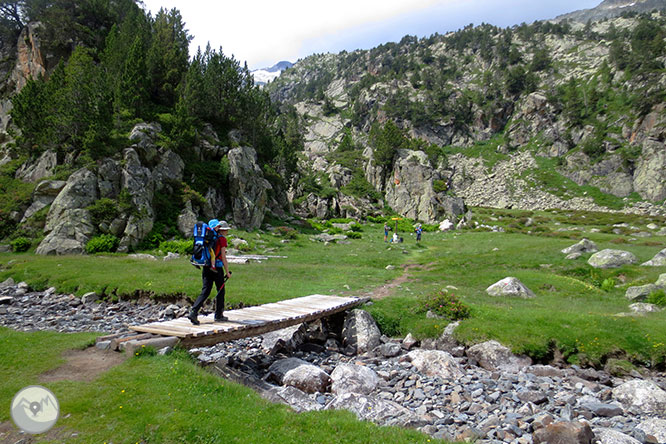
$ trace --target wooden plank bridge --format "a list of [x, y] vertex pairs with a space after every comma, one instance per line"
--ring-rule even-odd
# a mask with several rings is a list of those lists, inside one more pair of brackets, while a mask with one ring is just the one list
[[152, 345], [156, 347], [178, 344], [187, 347], [205, 346], [227, 341], [258, 335], [314, 320], [347, 310], [365, 303], [369, 298], [343, 297], [318, 294], [234, 310], [229, 310], [224, 313], [229, 321], [215, 322], [212, 314], [205, 316], [199, 316], [200, 325], [193, 325], [186, 317], [128, 327], [136, 333], [128, 335], [111, 335], [98, 338], [98, 342], [107, 340], [111, 342], [111, 349], [125, 349], [129, 354], [143, 345]]

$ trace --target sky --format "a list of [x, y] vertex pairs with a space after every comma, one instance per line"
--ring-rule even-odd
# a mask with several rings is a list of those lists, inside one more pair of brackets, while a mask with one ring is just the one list
[[598, 5], [602, 0], [341, 0], [332, 1], [312, 0], [255, 0], [251, 1], [233, 0], [143, 0], [144, 8], [155, 15], [161, 7], [178, 9], [193, 40], [190, 47], [190, 55], [196, 53], [198, 46], [203, 50], [209, 42], [214, 50], [219, 50], [254, 69], [269, 67], [282, 60], [294, 62], [315, 53], [337, 53], [343, 50], [370, 49], [386, 42], [398, 42], [405, 35], [427, 37], [435, 33], [443, 34], [460, 29], [469, 24], [489, 23], [501, 27], [554, 18], [561, 14]]

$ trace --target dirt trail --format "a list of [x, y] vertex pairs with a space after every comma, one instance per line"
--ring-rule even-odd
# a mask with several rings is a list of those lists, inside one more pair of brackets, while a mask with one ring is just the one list
[[402, 265], [403, 274], [391, 281], [372, 290], [371, 292], [364, 294], [364, 296], [369, 297], [374, 300], [378, 300], [390, 296], [397, 287], [405, 283], [413, 281], [413, 277], [409, 272], [413, 270], [429, 269], [432, 264], [423, 265], [410, 263]]
[[64, 364], [58, 367], [40, 375], [40, 382], [50, 382], [63, 380], [82, 381], [89, 382], [93, 380], [102, 373], [123, 362], [126, 358], [125, 353], [120, 353], [100, 350], [94, 347], [90, 347], [83, 350], [70, 350], [65, 352], [62, 357], [67, 360]]

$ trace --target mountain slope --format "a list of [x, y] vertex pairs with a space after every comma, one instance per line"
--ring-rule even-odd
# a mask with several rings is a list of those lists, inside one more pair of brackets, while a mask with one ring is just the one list
[[276, 79], [285, 70], [292, 67], [294, 65], [290, 62], [286, 61], [282, 61], [269, 68], [266, 68], [250, 71], [253, 76], [256, 84], [260, 85], [264, 85]]
[[268, 87], [272, 99], [292, 108], [304, 122], [305, 151], [301, 160], [301, 180], [293, 190], [298, 211], [305, 215], [354, 215], [364, 211], [379, 211], [384, 203], [400, 214], [430, 222], [446, 217], [460, 217], [450, 199], [457, 195], [470, 204], [534, 209], [556, 207], [573, 209], [642, 211], [634, 206], [654, 208], [648, 201], [659, 202], [666, 198], [666, 158], [663, 154], [665, 81], [661, 71], [664, 65], [664, 15], [615, 19], [586, 26], [579, 24], [540, 22], [503, 29], [488, 25], [469, 27], [455, 33], [420, 39], [406, 35], [399, 43], [388, 43], [367, 51], [312, 56], [302, 60]]
[[666, 11], [666, 0], [605, 0], [595, 8], [581, 10], [561, 15], [555, 18], [554, 21], [559, 22], [566, 20], [583, 23], [616, 17], [626, 13], [641, 13], [650, 12], [654, 10]]

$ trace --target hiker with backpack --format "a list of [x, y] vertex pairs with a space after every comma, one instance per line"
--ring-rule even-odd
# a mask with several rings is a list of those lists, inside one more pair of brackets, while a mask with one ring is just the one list
[[225, 282], [231, 276], [226, 255], [227, 242], [226, 237], [230, 228], [226, 221], [220, 221], [213, 219], [207, 223], [196, 223], [194, 230], [195, 241], [192, 262], [195, 266], [202, 268], [202, 290], [192, 307], [188, 319], [195, 325], [199, 325], [198, 316], [199, 311], [210, 294], [214, 283], [217, 290], [215, 305], [215, 322], [221, 322], [229, 320], [224, 316]]

